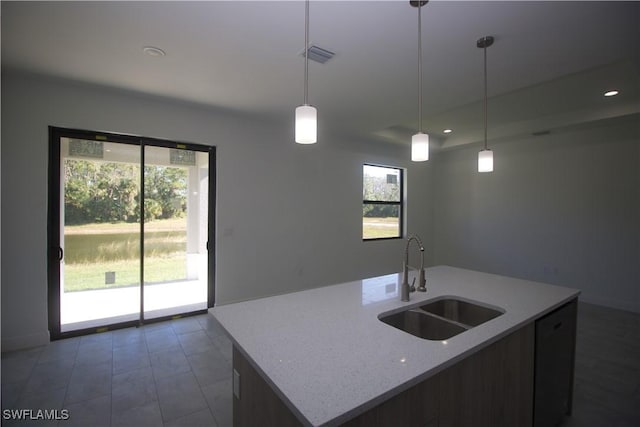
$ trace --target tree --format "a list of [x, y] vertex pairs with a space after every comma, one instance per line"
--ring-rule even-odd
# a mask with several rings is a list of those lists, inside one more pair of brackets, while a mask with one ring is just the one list
[[395, 201], [400, 200], [400, 187], [397, 183], [389, 182], [385, 176], [364, 175], [363, 182], [363, 197], [365, 200], [380, 201]]
[[[365, 174], [363, 178], [363, 199], [371, 201], [396, 201], [400, 200], [400, 186], [395, 182], [389, 180], [386, 176], [382, 176]], [[399, 210], [398, 206], [389, 205], [363, 204], [363, 217], [374, 217], [378, 218], [385, 217], [399, 217]]]
[[[67, 159], [64, 164], [65, 188], [65, 224], [82, 224], [96, 222], [135, 222], [140, 220], [139, 202], [140, 186], [140, 167], [134, 164]], [[149, 220], [160, 218], [170, 218], [183, 216], [186, 212], [187, 180], [187, 170], [183, 168], [156, 166], [146, 166], [145, 171], [145, 218]]]
[[85, 223], [88, 215], [88, 203], [91, 198], [91, 188], [92, 184], [96, 179], [96, 167], [94, 163], [83, 161], [71, 161], [67, 160], [64, 165], [65, 185], [65, 223], [72, 224]]
[[145, 166], [145, 200], [153, 200], [160, 204], [161, 211], [160, 218], [169, 218], [185, 216], [186, 211], [187, 183], [187, 170], [183, 168], [160, 166]]

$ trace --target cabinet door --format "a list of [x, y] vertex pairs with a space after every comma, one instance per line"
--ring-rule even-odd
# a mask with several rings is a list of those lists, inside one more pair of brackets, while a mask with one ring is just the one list
[[534, 427], [552, 426], [558, 424], [564, 416], [571, 413], [575, 348], [577, 301], [574, 300], [542, 318], [536, 322], [535, 381]]

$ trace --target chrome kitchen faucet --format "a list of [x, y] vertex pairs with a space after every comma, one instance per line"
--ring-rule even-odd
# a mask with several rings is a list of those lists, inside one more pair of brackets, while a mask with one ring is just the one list
[[[418, 244], [421, 255], [421, 264], [419, 272], [419, 284], [418, 291], [422, 292], [426, 292], [426, 282], [424, 262], [424, 247], [420, 238], [416, 235], [411, 235], [407, 240], [405, 251], [405, 258], [403, 264], [403, 281], [401, 287], [401, 301], [406, 302], [410, 301], [410, 292], [414, 292], [416, 289], [413, 283], [410, 287], [408, 281], [409, 261], [409, 248], [411, 241], [415, 241]], [[415, 284], [415, 277], [414, 282]]]

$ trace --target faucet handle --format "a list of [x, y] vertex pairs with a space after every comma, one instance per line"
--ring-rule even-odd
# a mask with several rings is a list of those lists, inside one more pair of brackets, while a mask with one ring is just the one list
[[409, 289], [411, 293], [412, 292], [415, 292], [416, 290], [415, 284], [416, 278], [414, 277], [411, 285]]

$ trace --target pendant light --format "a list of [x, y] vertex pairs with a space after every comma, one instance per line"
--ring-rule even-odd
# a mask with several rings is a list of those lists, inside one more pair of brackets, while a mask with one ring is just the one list
[[411, 149], [411, 160], [417, 162], [429, 160], [429, 135], [422, 132], [422, 68], [421, 17], [421, 8], [429, 2], [427, 1], [410, 1], [410, 5], [418, 9], [418, 77], [419, 119], [419, 127], [418, 132], [412, 136]]
[[493, 153], [487, 146], [487, 101], [487, 62], [486, 49], [493, 44], [494, 40], [493, 36], [486, 36], [477, 40], [477, 47], [483, 49], [484, 55], [484, 148], [478, 153], [478, 172], [493, 172]]
[[308, 68], [309, 54], [308, 50], [309, 26], [309, 0], [305, 0], [305, 41], [304, 56], [305, 60], [304, 83], [304, 104], [296, 108], [295, 113], [295, 142], [301, 144], [313, 144], [317, 142], [317, 112], [316, 108], [308, 104]]

